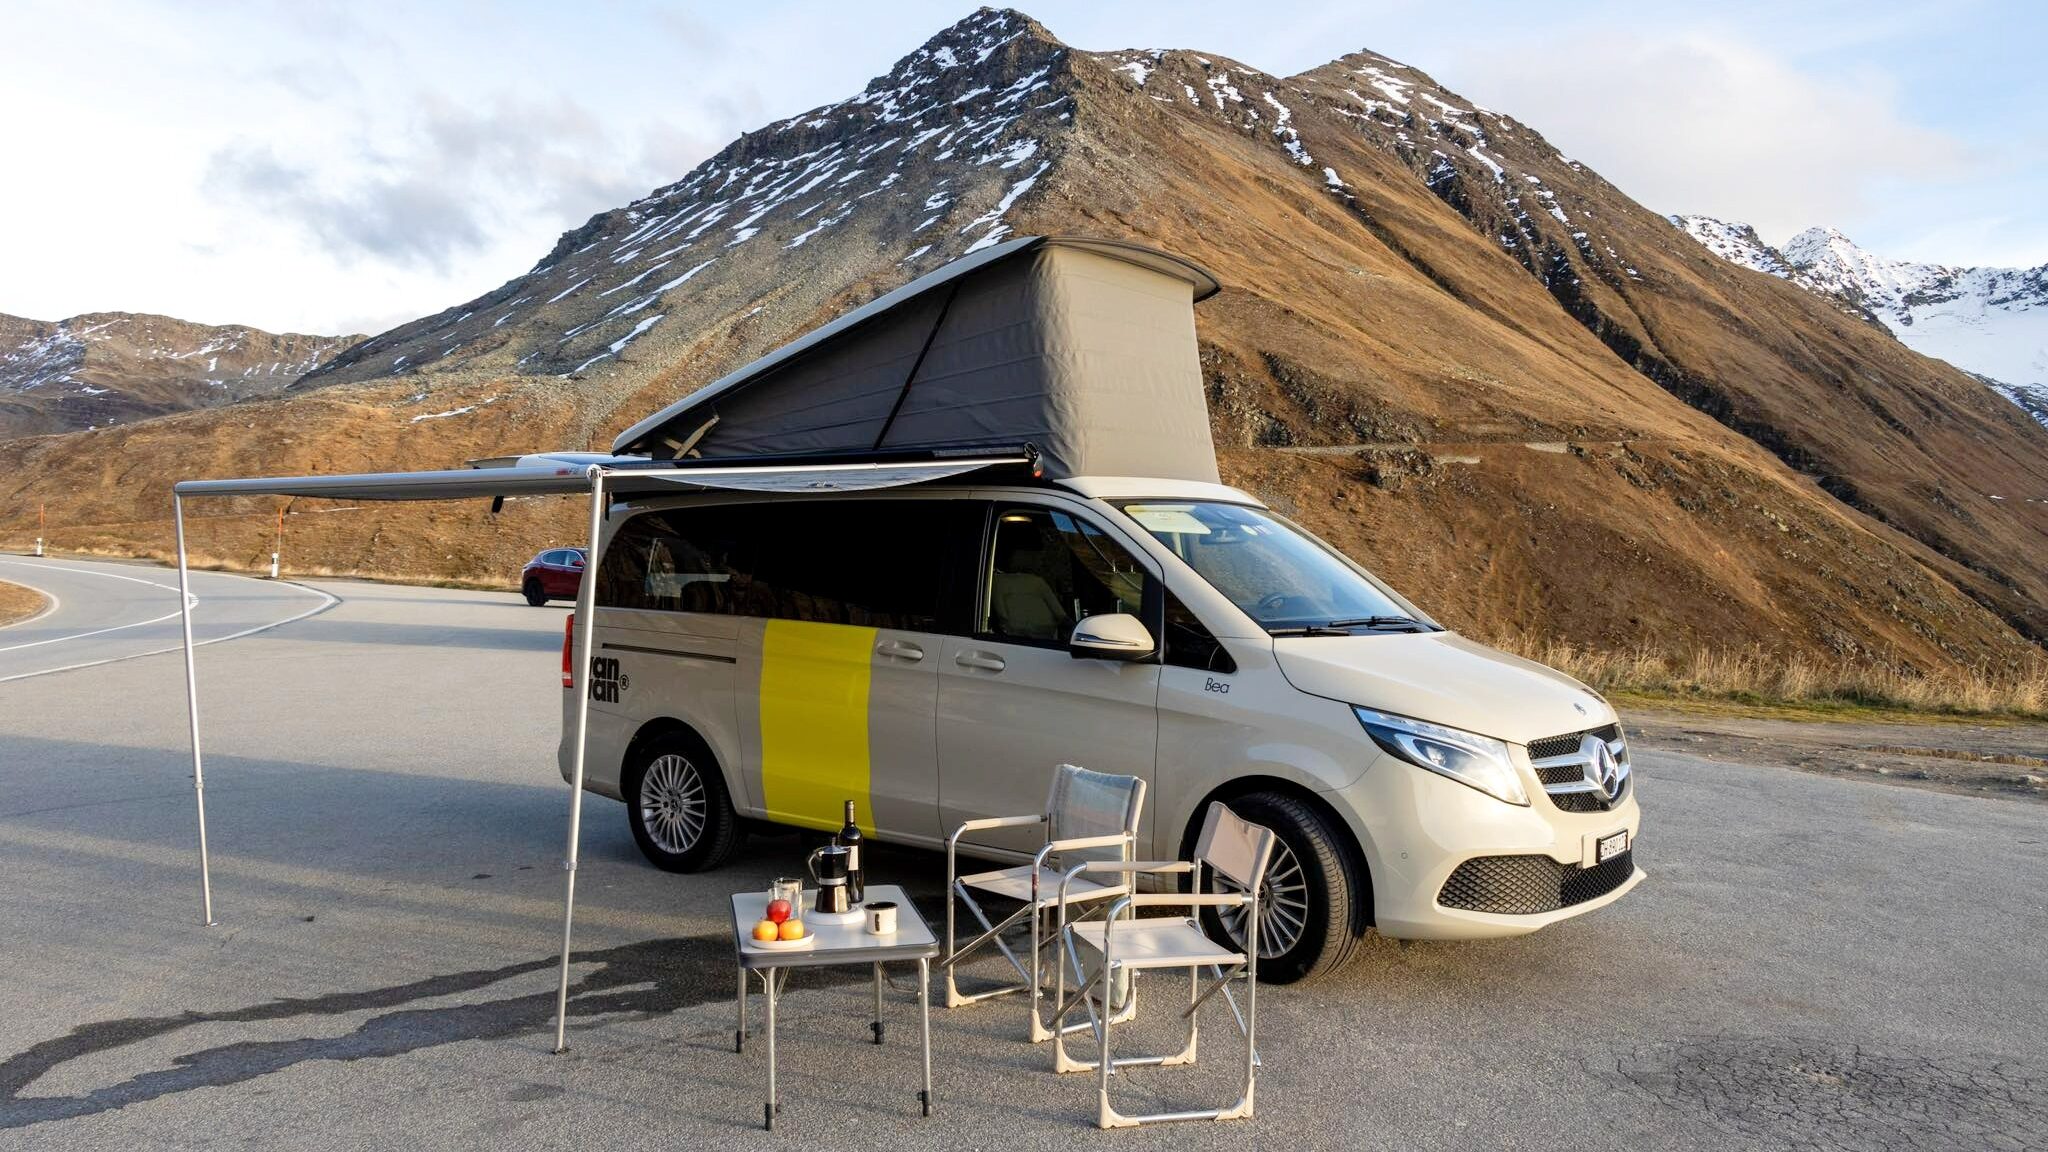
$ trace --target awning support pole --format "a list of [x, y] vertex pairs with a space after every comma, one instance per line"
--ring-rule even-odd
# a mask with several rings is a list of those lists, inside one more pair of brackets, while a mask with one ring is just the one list
[[589, 686], [596, 578], [599, 561], [599, 540], [605, 512], [604, 472], [594, 464], [587, 470], [592, 486], [588, 549], [579, 584], [575, 613], [576, 626], [572, 671], [572, 688], [577, 697], [571, 795], [566, 858], [564, 862], [565, 882], [563, 937], [559, 976], [555, 1053], [566, 1052], [566, 1013], [570, 975], [576, 871], [579, 853], [581, 812], [584, 790], [588, 726]]
[[174, 494], [174, 515], [178, 561], [179, 591], [188, 705], [189, 729], [198, 824], [199, 859], [202, 888], [203, 923], [208, 927], [216, 925], [211, 909], [210, 874], [206, 831], [203, 770], [193, 637], [187, 549], [182, 511], [182, 497]]

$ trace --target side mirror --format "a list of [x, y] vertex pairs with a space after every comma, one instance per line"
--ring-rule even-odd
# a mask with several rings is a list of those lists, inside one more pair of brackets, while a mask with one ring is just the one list
[[571, 568], [581, 569], [585, 567], [585, 561], [580, 558], [573, 558], [570, 563]]
[[1070, 655], [1077, 659], [1086, 658], [1122, 661], [1141, 661], [1150, 657], [1156, 652], [1156, 643], [1149, 631], [1137, 617], [1123, 613], [1110, 613], [1086, 617], [1075, 625], [1069, 641]]

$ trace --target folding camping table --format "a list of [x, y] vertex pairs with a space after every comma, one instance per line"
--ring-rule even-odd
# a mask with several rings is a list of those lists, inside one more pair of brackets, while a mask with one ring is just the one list
[[734, 1044], [735, 1052], [743, 1052], [747, 1029], [748, 973], [759, 974], [766, 1006], [766, 1022], [768, 1095], [764, 1110], [764, 1126], [772, 1131], [779, 1108], [776, 1073], [776, 1021], [778, 1000], [790, 969], [812, 967], [872, 965], [874, 985], [874, 1017], [871, 1027], [875, 1044], [883, 1043], [883, 964], [911, 960], [918, 966], [918, 1001], [922, 1055], [922, 1088], [919, 1095], [923, 1116], [931, 1115], [931, 1086], [929, 983], [930, 962], [940, 953], [936, 938], [899, 886], [878, 884], [865, 891], [867, 902], [894, 901], [898, 910], [898, 931], [885, 937], [868, 933], [865, 920], [847, 924], [805, 922], [815, 940], [808, 948], [764, 948], [750, 936], [754, 924], [764, 918], [769, 896], [763, 891], [736, 893], [731, 897], [738, 967], [737, 1027]]

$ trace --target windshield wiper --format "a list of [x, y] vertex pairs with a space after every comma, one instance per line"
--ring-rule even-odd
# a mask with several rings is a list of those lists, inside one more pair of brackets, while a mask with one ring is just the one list
[[1348, 630], [1321, 625], [1267, 628], [1269, 635], [1277, 637], [1288, 636], [1348, 636], [1353, 634]]
[[1394, 630], [1399, 629], [1420, 632], [1429, 630], [1427, 625], [1411, 617], [1403, 615], [1376, 615], [1361, 618], [1332, 621], [1322, 626], [1331, 629], [1368, 628], [1376, 630]]

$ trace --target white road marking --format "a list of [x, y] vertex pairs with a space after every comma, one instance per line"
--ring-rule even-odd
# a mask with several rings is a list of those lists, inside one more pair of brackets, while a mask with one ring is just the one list
[[32, 616], [0, 626], [0, 630], [28, 625], [57, 610], [62, 604], [61, 598], [46, 589], [30, 588], [42, 596], [45, 601], [44, 607]]
[[[161, 622], [178, 616], [179, 612], [173, 611], [163, 616], [90, 631], [4, 647], [0, 647], [1, 653], [79, 639]], [[177, 587], [145, 579], [88, 569], [48, 563], [37, 564], [19, 560], [0, 560], [0, 564], [37, 569], [50, 569], [139, 583], [177, 593]], [[39, 588], [36, 590], [56, 601], [55, 595]], [[194, 596], [190, 598], [195, 608], [198, 602], [198, 597]]]
[[[286, 586], [320, 597], [321, 603], [299, 614], [227, 635], [194, 642], [195, 648], [242, 638], [305, 619], [339, 603], [339, 598], [315, 588], [289, 581], [278, 581]], [[183, 642], [166, 647], [54, 668], [0, 677], [1, 683], [93, 667], [154, 655], [183, 651]], [[176, 611], [155, 619], [4, 648], [0, 652], [92, 636], [172, 619], [181, 614]], [[20, 561], [0, 560], [1, 563], [25, 567], [45, 567], [142, 583], [176, 592], [177, 587], [139, 578], [53, 564], [36, 565]], [[189, 604], [195, 610], [201, 600], [197, 595], [190, 595]]]

